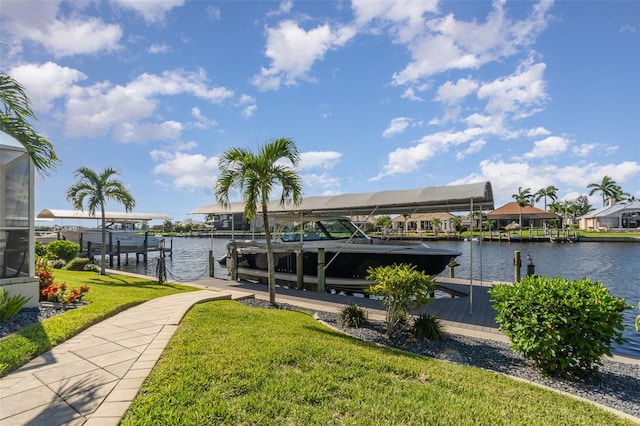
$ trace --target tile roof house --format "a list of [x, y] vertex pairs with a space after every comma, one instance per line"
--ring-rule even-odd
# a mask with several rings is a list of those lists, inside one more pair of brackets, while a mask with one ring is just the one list
[[560, 216], [532, 206], [528, 206], [520, 207], [515, 201], [506, 204], [487, 214], [487, 220], [491, 220], [495, 222], [498, 229], [503, 228], [512, 223], [515, 222], [519, 224], [520, 218], [522, 216], [522, 227], [525, 228], [533, 227], [542, 228], [545, 222], [547, 222], [552, 219], [560, 219]]
[[578, 220], [580, 229], [593, 230], [623, 228], [625, 229], [640, 228], [640, 200], [634, 200], [621, 202], [598, 209], [579, 217]]

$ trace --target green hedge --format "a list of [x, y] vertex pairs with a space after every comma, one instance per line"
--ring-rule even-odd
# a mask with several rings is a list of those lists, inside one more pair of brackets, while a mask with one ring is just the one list
[[604, 285], [584, 278], [576, 281], [569, 281], [561, 276], [556, 278], [531, 276], [514, 285], [502, 284], [494, 286], [490, 291], [491, 299], [498, 314], [496, 319], [500, 324], [500, 328], [510, 339], [513, 348], [526, 358], [531, 360], [546, 373], [571, 379], [577, 379], [599, 368], [602, 355], [611, 355], [611, 346], [613, 342], [622, 343], [623, 311], [630, 308], [625, 299], [611, 296]]

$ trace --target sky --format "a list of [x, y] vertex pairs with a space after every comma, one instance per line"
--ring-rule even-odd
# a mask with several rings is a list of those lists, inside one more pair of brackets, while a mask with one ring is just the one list
[[[63, 1], [0, 0], [0, 69], [24, 85], [38, 119], [33, 126], [53, 143], [61, 164], [47, 176], [36, 176], [36, 209], [73, 209], [64, 192], [76, 181], [76, 168], [115, 168], [136, 202], [135, 212], [168, 214], [176, 221], [188, 219], [190, 210], [213, 203], [220, 154], [232, 146], [257, 151], [265, 142], [282, 137], [291, 138], [300, 150], [303, 196], [356, 193], [491, 181], [496, 207], [512, 201], [520, 186], [534, 192], [550, 185], [558, 187], [558, 200], [571, 200], [588, 193], [587, 185], [609, 175], [625, 192], [640, 198], [640, 1], [440, 1], [436, 0], [266, 1], [102, 0]], [[602, 207], [600, 193], [589, 198], [594, 207]], [[123, 211], [121, 204], [109, 203], [108, 211]], [[242, 200], [235, 192], [230, 200]]]

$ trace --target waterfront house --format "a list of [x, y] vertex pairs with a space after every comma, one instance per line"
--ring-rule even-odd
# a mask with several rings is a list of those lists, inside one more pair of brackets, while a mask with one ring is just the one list
[[640, 228], [640, 200], [634, 200], [630, 201], [623, 201], [597, 209], [578, 218], [579, 228], [586, 230], [602, 230], [604, 231], [612, 229], [635, 229]]
[[399, 215], [392, 219], [392, 228], [395, 230], [405, 230], [413, 232], [436, 231], [432, 221], [437, 218], [441, 221], [438, 230], [440, 232], [455, 231], [454, 221], [455, 215], [447, 212], [436, 212], [434, 213], [425, 213], [409, 215]]
[[529, 205], [521, 208], [515, 201], [506, 204], [494, 210], [487, 214], [487, 220], [491, 220], [495, 222], [497, 229], [504, 228], [511, 223], [515, 222], [519, 224], [521, 214], [523, 228], [543, 228], [548, 221], [552, 219], [560, 219], [560, 216]]

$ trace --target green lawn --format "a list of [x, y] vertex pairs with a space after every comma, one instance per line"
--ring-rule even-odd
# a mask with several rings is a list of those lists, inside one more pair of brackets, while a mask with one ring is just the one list
[[197, 305], [186, 315], [161, 358], [123, 419], [123, 425], [287, 424], [292, 425], [349, 424], [367, 425], [486, 424], [495, 425], [506, 424], [537, 425], [632, 424], [627, 421], [587, 403], [511, 379], [500, 374], [408, 354], [359, 341], [328, 328], [302, 312], [255, 308], [231, 301], [220, 301]]
[[8, 336], [0, 341], [0, 377], [17, 368], [37, 356], [92, 325], [127, 308], [151, 299], [181, 292], [198, 290], [196, 288], [172, 284], [159, 285], [151, 280], [122, 275], [100, 276], [93, 272], [81, 272], [61, 270], [54, 270], [55, 283], [66, 283], [68, 288], [76, 288], [83, 284], [91, 287], [85, 299], [91, 303], [86, 306], [72, 310], [24, 328], [17, 333]]

